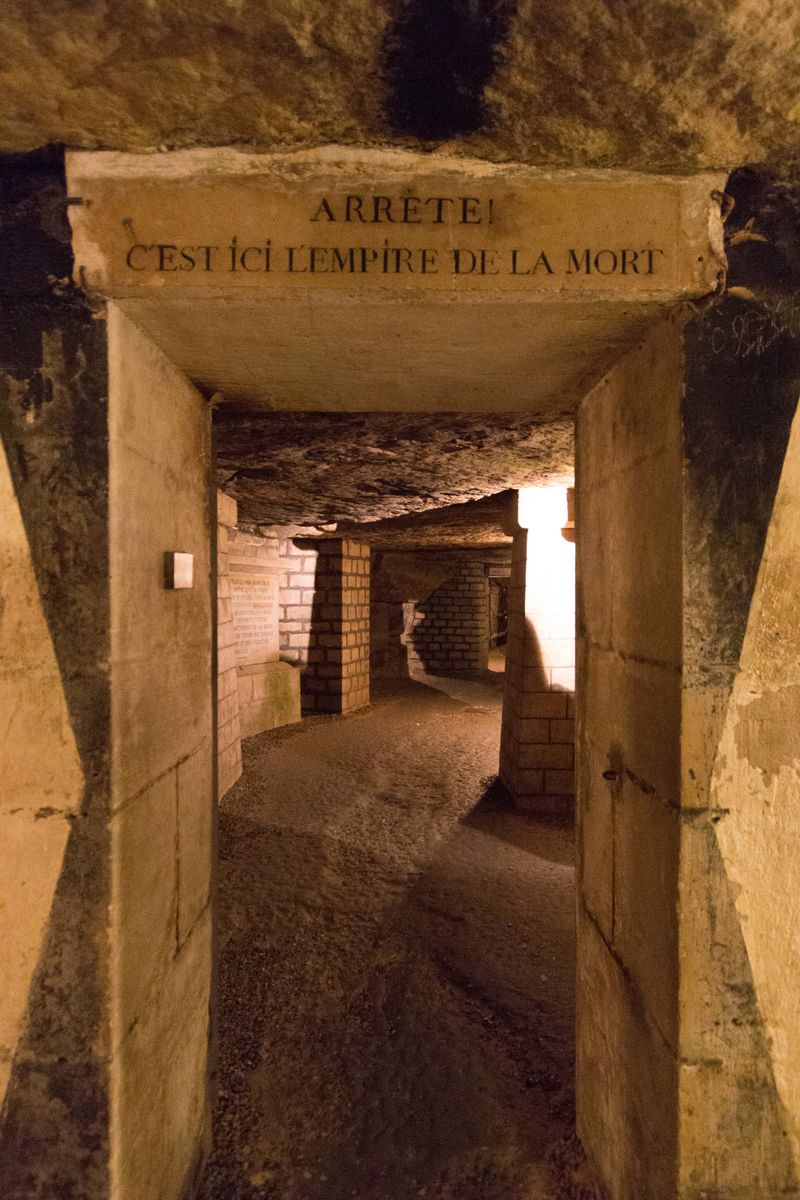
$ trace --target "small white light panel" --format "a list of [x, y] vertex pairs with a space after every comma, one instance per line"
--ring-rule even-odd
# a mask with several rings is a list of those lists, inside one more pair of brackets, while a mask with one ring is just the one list
[[193, 554], [180, 552], [165, 552], [165, 587], [169, 589], [190, 589], [193, 585]]

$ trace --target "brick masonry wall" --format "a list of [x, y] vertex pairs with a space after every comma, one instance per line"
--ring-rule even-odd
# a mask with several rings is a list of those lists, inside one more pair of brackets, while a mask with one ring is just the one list
[[279, 553], [282, 572], [280, 586], [280, 656], [282, 660], [302, 668], [308, 666], [315, 590], [319, 542], [302, 539], [293, 540], [284, 538], [279, 542]]
[[303, 712], [348, 712], [368, 704], [370, 696], [369, 676], [370, 630], [370, 547], [344, 538], [318, 541], [314, 597], [308, 634], [307, 663], [302, 679]]
[[[541, 562], [538, 574], [543, 586], [537, 587], [536, 545], [532, 534], [524, 530], [515, 535], [509, 596], [509, 614], [504, 703], [501, 740], [500, 777], [520, 807], [533, 811], [555, 812], [569, 810], [574, 802], [575, 633], [574, 590], [571, 580], [565, 580], [566, 586], [552, 588], [552, 572], [559, 567]], [[535, 560], [528, 564], [529, 546]]]
[[348, 711], [369, 703], [370, 585], [370, 549], [364, 544], [338, 539], [259, 537], [236, 532], [230, 548], [240, 555], [268, 558], [277, 557], [281, 565], [279, 629], [281, 660], [301, 669], [301, 695], [303, 713]]
[[237, 506], [235, 500], [218, 492], [217, 503], [217, 578], [218, 599], [217, 622], [218, 718], [217, 746], [218, 750], [218, 798], [222, 797], [242, 774], [241, 737], [233, 620], [228, 562], [230, 541], [237, 519]]
[[454, 574], [424, 601], [418, 605], [408, 643], [409, 666], [411, 670], [437, 674], [467, 673], [485, 670], [488, 662], [489, 622], [489, 586], [483, 563], [466, 562], [454, 565]]

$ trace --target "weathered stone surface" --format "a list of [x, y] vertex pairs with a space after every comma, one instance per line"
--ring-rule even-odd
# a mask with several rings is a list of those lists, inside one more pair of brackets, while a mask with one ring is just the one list
[[693, 1108], [703, 1125], [681, 1138], [684, 1177], [765, 1196], [796, 1193], [800, 1187], [800, 1074], [797, 1069], [797, 996], [794, 963], [800, 917], [793, 880], [798, 844], [796, 805], [798, 754], [797, 506], [800, 487], [797, 399], [800, 382], [800, 344], [796, 311], [797, 194], [756, 171], [739, 174], [731, 183], [737, 200], [730, 237], [733, 286], [750, 289], [711, 307], [704, 320], [686, 330], [687, 384], [684, 400], [684, 715], [681, 740], [684, 818], [680, 905], [687, 918], [682, 940], [681, 1010], [685, 1053], [694, 1067], [682, 1069], [683, 1108]]
[[9, 473], [5, 451], [0, 442], [0, 509], [4, 513], [0, 533], [0, 572], [3, 582], [0, 609], [0, 708], [8, 715], [0, 745], [0, 776], [3, 780], [3, 798], [0, 808], [3, 835], [0, 844], [0, 943], [4, 948], [5, 982], [0, 999], [0, 1102], [4, 1096], [17, 1043], [22, 1032], [28, 1000], [72, 822], [80, 805], [84, 781], [54, 650], [39, 597], [31, 555]]
[[561, 413], [574, 408], [626, 347], [637, 343], [667, 305], [703, 297], [716, 287], [722, 270], [721, 172], [666, 176], [634, 172], [563, 172], [395, 150], [367, 150], [334, 145], [307, 151], [255, 154], [226, 147], [150, 155], [75, 152], [67, 159], [78, 283], [117, 300], [131, 320], [213, 401], [247, 411]]
[[[78, 1199], [99, 1194], [108, 1160], [108, 1091], [104, 960], [108, 905], [107, 806], [109, 738], [107, 500], [107, 398], [106, 330], [84, 297], [67, 283], [71, 268], [63, 170], [56, 154], [0, 161], [1, 251], [7, 266], [0, 287], [0, 429], [3, 484], [2, 585], [0, 655], [11, 670], [3, 672], [4, 736], [19, 743], [4, 760], [2, 842], [16, 858], [5, 881], [14, 902], [2, 901], [16, 932], [2, 943], [9, 957], [0, 1025], [5, 1097], [0, 1125], [0, 1193], [9, 1200], [36, 1200], [62, 1192]], [[16, 920], [16, 903], [25, 905], [24, 919]], [[29, 762], [18, 762], [23, 746]]]
[[65, 7], [16, 0], [5, 8], [0, 30], [5, 52], [1, 82], [4, 100], [0, 137], [7, 148], [29, 148], [52, 140], [90, 148], [144, 149], [237, 143], [257, 146], [310, 145], [333, 140], [371, 144], [448, 138], [450, 151], [565, 165], [725, 166], [778, 154], [796, 144], [800, 93], [795, 51], [800, 35], [800, 15], [791, 0], [685, 0], [613, 4], [599, 0], [572, 0], [553, 6], [522, 0], [511, 13], [503, 4], [432, 5], [384, 0], [287, 0], [279, 5], [230, 4], [220, 0], [138, 0], [121, 10], [100, 0]]
[[569, 417], [546, 423], [526, 414], [358, 414], [274, 413], [242, 414], [221, 410], [214, 419], [220, 484], [239, 502], [239, 524], [325, 524], [342, 520], [375, 521], [479, 499], [501, 491], [572, 474], [573, 423]]
[[640, 348], [626, 357], [580, 407], [577, 430], [578, 758], [581, 784], [578, 799], [579, 883], [578, 1052], [578, 1123], [580, 1135], [610, 1194], [619, 1200], [656, 1200], [677, 1195], [679, 1014], [678, 819], [681, 656], [681, 447], [680, 402], [683, 372], [682, 324], [672, 317]]
[[[797, 497], [800, 478], [796, 410], [800, 364], [786, 275], [775, 274], [772, 293], [754, 300], [737, 293], [710, 306], [700, 320], [664, 330], [620, 366], [584, 401], [578, 421], [579, 571], [581, 782], [581, 899], [587, 915], [579, 948], [579, 1123], [581, 1134], [613, 1195], [633, 1200], [670, 1194], [696, 1200], [704, 1195], [773, 1197], [797, 1193], [800, 1176], [795, 961], [799, 917], [794, 882], [799, 829], [791, 797], [797, 790]], [[652, 1081], [628, 1055], [631, 1042], [619, 1043], [631, 1103], [649, 1099], [640, 1118], [621, 1113], [620, 1137], [607, 1137], [617, 1118], [602, 1113], [617, 1064], [595, 1073], [615, 1038], [613, 1024], [639, 1013], [674, 1063], [675, 1107], [652, 1126]], [[790, 242], [794, 217], [786, 207], [759, 228], [747, 213], [737, 216], [731, 241], [748, 247], [749, 266], [735, 260], [737, 287], [759, 286], [758, 255], [775, 258], [777, 242], [762, 241], [768, 232]], [[598, 978], [585, 971], [593, 945], [606, 946], [620, 984], [605, 1021], [596, 1019]], [[662, 1157], [670, 1178], [636, 1178], [644, 1142], [651, 1137], [663, 1144], [644, 1157], [650, 1166]], [[630, 1127], [637, 1128], [637, 1151], [625, 1144]], [[660, 509], [642, 492], [661, 495]]]
[[86, 288], [114, 298], [169, 296], [252, 299], [283, 291], [288, 295], [406, 297], [512, 296], [540, 304], [545, 298], [618, 299], [639, 303], [702, 295], [715, 286], [721, 265], [713, 251], [722, 238], [714, 192], [725, 183], [719, 171], [672, 175], [637, 172], [562, 171], [394, 150], [364, 150], [334, 145], [312, 150], [259, 154], [231, 148], [213, 148], [154, 155], [132, 155], [116, 152], [69, 153], [67, 164], [77, 279]]
[[[117, 308], [109, 310], [109, 539], [111, 589], [112, 771], [111, 964], [111, 1180], [108, 1192], [124, 1200], [192, 1194], [188, 1181], [204, 1158], [208, 1132], [208, 999], [212, 976], [210, 936], [215, 797], [213, 793], [210, 419], [203, 397]], [[193, 588], [176, 590], [164, 587], [164, 551], [172, 549], [194, 554]]]
[[286, 662], [272, 662], [238, 669], [238, 694], [242, 737], [250, 737], [274, 728], [299, 721], [301, 717], [300, 669]]
[[503, 532], [503, 520], [511, 492], [506, 491], [467, 503], [434, 508], [400, 517], [391, 518], [360, 524], [342, 521], [336, 528], [343, 533], [351, 531], [374, 547], [388, 550], [421, 549], [428, 547], [466, 546], [507, 546], [510, 554], [511, 538]]
[[116, 1061], [115, 1098], [120, 1119], [116, 1129], [112, 1184], [108, 1193], [124, 1200], [140, 1200], [144, 1197], [189, 1197], [195, 1194], [197, 1179], [210, 1145], [210, 1097], [207, 1082], [208, 1047], [210, 1038], [212, 929], [211, 911], [207, 907], [174, 957], [157, 996], [141, 1013], [118, 1050]]
[[[173, 769], [146, 788], [122, 808], [111, 820], [111, 845], [114, 885], [112, 909], [112, 954], [114, 1053], [128, 1031], [159, 995], [170, 973], [176, 942], [178, 864], [176, 855], [177, 829], [177, 770]], [[115, 1063], [111, 1073], [118, 1074], [119, 1065]], [[203, 849], [197, 846], [198, 858]]]

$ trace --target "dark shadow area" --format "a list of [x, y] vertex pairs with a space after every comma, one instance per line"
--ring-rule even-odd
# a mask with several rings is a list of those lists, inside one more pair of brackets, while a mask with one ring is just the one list
[[295, 546], [317, 556], [310, 621], [307, 631], [308, 647], [304, 658], [300, 660], [303, 667], [301, 678], [301, 706], [303, 718], [312, 714], [340, 712], [342, 705], [342, 657], [343, 649], [341, 631], [342, 609], [341, 549], [338, 542], [321, 539], [298, 538], [294, 540]]
[[736, 290], [712, 304], [685, 329], [686, 389], [683, 405], [687, 496], [685, 526], [689, 559], [696, 565], [686, 584], [694, 610], [702, 614], [703, 627], [690, 627], [690, 648], [701, 659], [733, 665], [738, 662], [800, 385], [800, 185], [759, 164], [734, 170], [725, 189], [734, 202], [725, 226], [728, 267], [727, 286]]
[[513, 7], [510, 0], [401, 0], [397, 7], [397, 14], [386, 35], [384, 50], [384, 76], [387, 90], [386, 115], [391, 128], [395, 133], [425, 140], [440, 140], [474, 132], [484, 124], [486, 116], [483, 94], [495, 64], [498, 46], [505, 36]]
[[[53, 148], [27, 155], [0, 156], [0, 248], [4, 259], [0, 298], [0, 431], [22, 516], [44, 614], [54, 648], [85, 783], [79, 811], [74, 816], [29, 997], [24, 1036], [17, 1048], [0, 1125], [1, 1194], [5, 1200], [48, 1200], [58, 1194], [79, 1200], [103, 1190], [107, 1167], [108, 1111], [104, 995], [106, 983], [102, 945], [108, 912], [108, 844], [109, 626], [107, 531], [107, 361], [105, 321], [96, 321], [89, 301], [70, 281], [73, 267], [62, 151]], [[63, 814], [41, 810], [42, 820], [64, 820]]]
[[489, 575], [489, 631], [490, 645], [494, 647], [506, 646], [508, 637], [509, 597], [510, 578], [503, 576]]
[[486, 781], [486, 789], [478, 803], [463, 820], [464, 824], [491, 836], [499, 838], [529, 853], [566, 866], [574, 866], [574, 817], [572, 813], [539, 814], [534, 818], [520, 813], [510, 793], [498, 776]]
[[474, 547], [393, 551], [373, 550], [370, 582], [371, 630], [370, 651], [372, 688], [405, 678], [426, 676], [483, 678], [487, 670], [500, 676], [504, 670], [507, 605], [506, 579], [493, 580], [488, 573], [505, 569], [495, 561], [502, 552], [488, 544], [483, 554]]

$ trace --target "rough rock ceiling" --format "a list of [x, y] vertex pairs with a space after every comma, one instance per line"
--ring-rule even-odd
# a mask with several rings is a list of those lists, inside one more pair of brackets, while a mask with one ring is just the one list
[[337, 526], [337, 534], [353, 533], [376, 549], [395, 551], [451, 546], [466, 547], [489, 547], [510, 546], [512, 538], [503, 531], [504, 519], [514, 492], [505, 491], [481, 500], [429, 510], [425, 512], [363, 524], [343, 522]]
[[618, 165], [671, 169], [724, 166], [781, 155], [796, 145], [800, 112], [800, 75], [796, 65], [800, 12], [795, 0], [565, 0], [557, 2], [479, 0], [469, 5], [437, 4], [424, 0], [274, 0], [138, 0], [45, 4], [40, 0], [8, 0], [0, 15], [2, 109], [0, 146], [25, 150], [54, 140], [78, 147], [139, 150], [234, 143], [265, 147], [340, 142], [375, 144], [447, 143], [450, 152], [557, 165]]
[[[340, 522], [376, 522], [480, 500], [508, 489], [570, 479], [573, 472], [573, 419], [564, 416], [543, 422], [528, 414], [396, 414], [238, 413], [226, 408], [214, 414], [219, 482], [238, 502], [241, 525], [296, 524], [322, 526]], [[471, 524], [497, 542], [497, 508], [490, 505], [472, 515], [442, 513], [438, 541], [447, 541], [456, 530], [458, 542], [468, 541], [467, 527]], [[431, 522], [421, 531], [415, 545], [431, 540]]]

